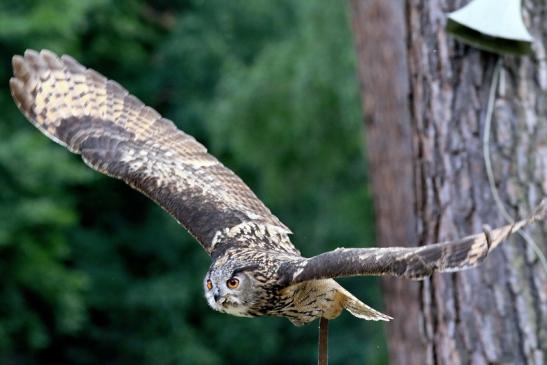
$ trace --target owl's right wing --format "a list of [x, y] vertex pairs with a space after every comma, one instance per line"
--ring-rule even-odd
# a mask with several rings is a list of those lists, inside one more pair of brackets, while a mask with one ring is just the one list
[[547, 199], [544, 199], [538, 208], [529, 217], [513, 224], [509, 224], [493, 230], [485, 229], [484, 233], [472, 235], [453, 241], [433, 244], [417, 247], [386, 247], [364, 248], [341, 248], [318, 255], [310, 258], [287, 261], [281, 265], [278, 271], [279, 286], [287, 286], [301, 282], [312, 280], [351, 276], [377, 275], [386, 276], [398, 276], [413, 279], [422, 279], [436, 272], [451, 272], [463, 270], [477, 265], [485, 259], [487, 255], [509, 236], [532, 222], [544, 219], [547, 213]]
[[[40, 53], [28, 49], [23, 56], [13, 56], [14, 77], [10, 81], [11, 93], [18, 107], [35, 126], [51, 139], [80, 155], [91, 168], [113, 177], [121, 179], [156, 202], [194, 235], [210, 255], [214, 254], [216, 237], [230, 228], [251, 223], [285, 236], [291, 231], [279, 221], [245, 184], [242, 180], [207, 152], [206, 148], [190, 136], [177, 129], [175, 125], [144, 104], [115, 82], [90, 69], [85, 68], [69, 56], [58, 57], [50, 51], [44, 50]], [[294, 248], [287, 238], [282, 242], [290, 252]]]

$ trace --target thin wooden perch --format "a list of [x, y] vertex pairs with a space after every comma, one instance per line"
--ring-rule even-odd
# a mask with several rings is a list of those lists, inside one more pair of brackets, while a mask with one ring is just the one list
[[329, 321], [325, 318], [321, 317], [319, 327], [318, 355], [318, 365], [328, 365], [328, 323]]

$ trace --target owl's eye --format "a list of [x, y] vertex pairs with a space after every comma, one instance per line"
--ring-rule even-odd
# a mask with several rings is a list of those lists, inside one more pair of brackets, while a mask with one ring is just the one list
[[212, 281], [209, 278], [206, 283], [206, 286], [208, 290], [211, 290], [213, 287]]
[[239, 279], [233, 277], [228, 280], [227, 280], [226, 284], [228, 288], [233, 289], [237, 288], [239, 285]]

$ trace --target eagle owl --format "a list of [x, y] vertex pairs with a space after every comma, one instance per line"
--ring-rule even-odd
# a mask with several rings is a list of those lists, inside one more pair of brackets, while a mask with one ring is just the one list
[[214, 310], [238, 316], [279, 316], [288, 318], [293, 324], [302, 325], [319, 318], [334, 319], [345, 309], [358, 318], [370, 320], [390, 320], [388, 316], [364, 304], [335, 281], [336, 277], [362, 275], [391, 275], [419, 279], [437, 272], [458, 271], [478, 264], [507, 236], [531, 221], [543, 218], [547, 209], [544, 203], [526, 220], [454, 241], [409, 248], [341, 248], [309, 258], [302, 257], [290, 240], [291, 231], [261, 202], [239, 177], [208, 153], [206, 149], [192, 137], [177, 129], [173, 122], [163, 118], [153, 109], [146, 106], [117, 83], [82, 65], [69, 56], [58, 57], [52, 52], [27, 50], [23, 56], [13, 56], [14, 77], [10, 79], [11, 92], [16, 104], [29, 121], [48, 137], [81, 156], [88, 166], [105, 174], [122, 180], [157, 203], [190, 232], [211, 257], [212, 262], [203, 283], [206, 300]]

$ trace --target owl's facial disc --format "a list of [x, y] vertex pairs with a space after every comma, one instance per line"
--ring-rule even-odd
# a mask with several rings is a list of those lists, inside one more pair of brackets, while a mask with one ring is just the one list
[[252, 303], [252, 299], [251, 295], [253, 286], [253, 278], [244, 270], [238, 269], [227, 271], [222, 268], [214, 269], [213, 267], [205, 277], [204, 286], [205, 295], [209, 305], [214, 310], [238, 316], [250, 316], [247, 312]]

